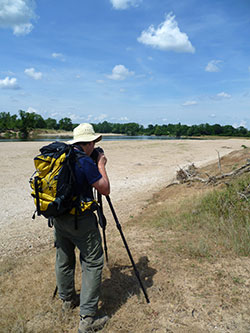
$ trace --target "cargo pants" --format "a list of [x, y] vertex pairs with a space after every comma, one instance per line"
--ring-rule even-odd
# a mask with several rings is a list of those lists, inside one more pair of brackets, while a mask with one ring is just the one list
[[100, 293], [100, 289], [103, 265], [104, 261], [103, 256], [102, 242], [97, 223], [97, 219], [94, 213], [88, 210], [84, 215], [77, 218], [77, 230], [75, 227], [74, 215], [67, 214], [56, 218], [54, 222], [55, 232], [56, 254], [56, 262], [55, 266], [57, 283], [59, 296], [62, 300], [71, 300], [75, 295], [75, 265], [76, 263], [75, 250], [76, 246], [80, 252], [80, 260], [82, 272], [82, 281], [80, 297], [80, 316], [93, 316], [96, 314]]

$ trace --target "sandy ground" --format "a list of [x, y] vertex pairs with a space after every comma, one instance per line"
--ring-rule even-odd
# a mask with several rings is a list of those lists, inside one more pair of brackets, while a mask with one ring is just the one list
[[[221, 157], [235, 150], [242, 149], [242, 145], [250, 146], [250, 141], [242, 139], [221, 140], [145, 140], [139, 141], [135, 140], [125, 141], [105, 141], [100, 143], [104, 150], [108, 159], [107, 168], [111, 183], [111, 200], [122, 224], [132, 215], [138, 215], [144, 204], [152, 195], [173, 180], [178, 168], [193, 163], [197, 166], [203, 166], [218, 159], [218, 152]], [[19, 255], [24, 252], [30, 254], [37, 250], [51, 245], [53, 238], [53, 231], [47, 227], [46, 219], [42, 217], [31, 218], [35, 209], [33, 201], [30, 195], [29, 179], [34, 171], [33, 158], [39, 151], [44, 142], [0, 142], [0, 155], [1, 159], [0, 188], [1, 207], [0, 214], [0, 244], [1, 258], [11, 255]], [[104, 208], [107, 220], [110, 216], [110, 212], [105, 201]]]

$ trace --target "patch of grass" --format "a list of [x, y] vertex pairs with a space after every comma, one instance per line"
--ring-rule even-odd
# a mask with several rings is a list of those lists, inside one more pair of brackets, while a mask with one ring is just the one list
[[231, 182], [231, 183], [222, 189], [215, 189], [203, 194], [194, 195], [185, 199], [175, 203], [167, 204], [150, 219], [150, 224], [162, 230], [186, 231], [186, 237], [182, 237], [181, 252], [185, 251], [190, 257], [210, 257], [212, 252], [217, 255], [220, 250], [219, 247], [223, 250], [230, 251], [237, 255], [250, 256], [250, 212], [249, 200], [246, 195], [242, 195], [249, 185], [250, 181], [250, 175], [244, 174]]
[[195, 258], [208, 258], [211, 256], [210, 251], [210, 247], [208, 243], [205, 239], [200, 239], [198, 243], [188, 243], [189, 256]]
[[240, 197], [240, 193], [244, 193], [250, 182], [250, 176], [246, 174], [235, 180], [226, 188], [223, 190], [216, 190], [204, 196], [197, 205], [197, 208], [199, 212], [192, 220], [196, 225], [200, 225], [202, 223], [205, 228], [211, 235], [213, 237], [222, 239], [225, 247], [230, 250], [231, 248], [237, 254], [246, 256], [250, 255], [250, 211], [249, 200], [245, 196]]

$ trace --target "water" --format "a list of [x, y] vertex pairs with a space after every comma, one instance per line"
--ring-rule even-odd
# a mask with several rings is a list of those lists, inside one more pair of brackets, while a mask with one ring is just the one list
[[[103, 141], [112, 141], [133, 140], [178, 140], [183, 139], [196, 140], [200, 140], [203, 138], [180, 138], [165, 136], [137, 136], [117, 135], [104, 135], [102, 138]], [[45, 136], [39, 137], [31, 139], [26, 140], [14, 139], [0, 139], [0, 142], [9, 142], [28, 141], [62, 141], [66, 142], [72, 139], [72, 137], [66, 136], [53, 136], [47, 135]]]

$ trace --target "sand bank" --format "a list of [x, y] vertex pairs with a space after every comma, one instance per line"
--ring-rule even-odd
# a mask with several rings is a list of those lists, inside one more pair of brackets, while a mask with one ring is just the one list
[[[108, 159], [107, 168], [111, 183], [111, 198], [121, 223], [125, 223], [130, 216], [138, 214], [147, 200], [156, 192], [173, 180], [177, 169], [192, 163], [200, 167], [218, 159], [218, 151], [221, 157], [235, 150], [242, 149], [242, 145], [250, 146], [250, 141], [246, 139], [223, 139], [221, 140], [145, 140], [139, 141], [135, 140], [121, 141], [104, 141], [100, 143], [104, 150]], [[0, 196], [1, 200], [0, 223], [0, 250], [3, 257], [14, 254], [18, 255], [24, 251], [30, 253], [47, 246], [51, 246], [54, 231], [47, 227], [46, 219], [38, 217], [33, 221], [31, 217], [34, 211], [34, 205], [30, 194], [29, 179], [34, 170], [33, 157], [39, 152], [39, 148], [46, 143], [38, 142], [0, 142], [0, 149], [1, 162], [0, 167]], [[108, 219], [110, 215], [108, 207], [104, 204], [104, 210]]]

